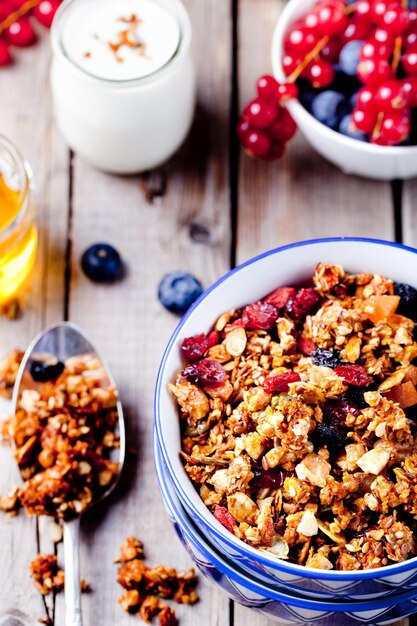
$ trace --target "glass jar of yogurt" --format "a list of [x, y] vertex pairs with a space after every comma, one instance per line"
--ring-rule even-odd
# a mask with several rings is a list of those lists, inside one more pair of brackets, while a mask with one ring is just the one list
[[191, 23], [181, 0], [64, 0], [54, 19], [52, 30], [53, 56], [51, 70], [51, 80], [55, 119], [66, 141], [75, 152], [98, 168], [115, 173], [136, 173], [156, 167], [165, 161], [179, 148], [190, 128], [195, 106], [195, 74], [191, 53]]
[[5, 138], [0, 135], [0, 304], [7, 303], [15, 294], [30, 272], [34, 264], [37, 246], [37, 232], [34, 216], [35, 209], [34, 205], [31, 169], [28, 164], [20, 155], [14, 145]]

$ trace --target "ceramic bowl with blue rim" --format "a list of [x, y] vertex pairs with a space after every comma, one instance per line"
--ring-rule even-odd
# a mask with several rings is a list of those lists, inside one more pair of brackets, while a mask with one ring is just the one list
[[360, 625], [383, 626], [409, 616], [417, 611], [417, 590], [404, 592], [395, 596], [380, 598], [370, 601], [345, 601], [337, 599], [325, 601], [319, 601], [286, 594], [284, 584], [280, 591], [273, 590], [252, 577], [214, 549], [192, 521], [180, 503], [163, 459], [159, 444], [155, 436], [154, 441], [155, 468], [162, 497], [168, 515], [182, 543], [201, 572], [209, 579], [220, 587], [235, 601], [259, 612], [283, 625], [299, 626], [316, 624], [322, 626], [356, 626]]
[[367, 600], [417, 588], [417, 557], [404, 562], [370, 570], [350, 571], [319, 570], [281, 560], [238, 539], [218, 522], [202, 501], [187, 475], [180, 460], [180, 432], [177, 406], [169, 391], [168, 386], [182, 366], [179, 347], [184, 338], [208, 331], [221, 313], [260, 299], [279, 286], [298, 284], [311, 278], [318, 263], [340, 264], [349, 272], [379, 273], [400, 282], [417, 287], [417, 250], [390, 242], [356, 238], [333, 238], [299, 242], [270, 251], [252, 259], [225, 275], [201, 296], [182, 319], [173, 334], [165, 351], [158, 374], [155, 393], [155, 429], [165, 464], [176, 493], [191, 519], [210, 541], [214, 548], [260, 580], [271, 585], [284, 583], [291, 593], [303, 592], [305, 596], [333, 599], [337, 597]]

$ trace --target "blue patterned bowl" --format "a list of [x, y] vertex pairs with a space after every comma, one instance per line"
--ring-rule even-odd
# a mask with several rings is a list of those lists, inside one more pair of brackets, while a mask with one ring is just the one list
[[155, 395], [155, 428], [169, 476], [175, 490], [188, 515], [204, 533], [214, 547], [243, 569], [269, 585], [284, 584], [290, 593], [302, 592], [304, 596], [332, 599], [336, 597], [364, 600], [417, 588], [417, 557], [405, 562], [366, 571], [329, 571], [314, 569], [286, 562], [250, 546], [235, 537], [218, 522], [201, 500], [188, 477], [180, 460], [180, 434], [177, 407], [168, 390], [168, 385], [181, 367], [179, 345], [183, 338], [208, 330], [221, 313], [259, 299], [280, 285], [299, 283], [312, 275], [318, 262], [339, 263], [352, 272], [364, 272], [385, 274], [397, 281], [417, 286], [417, 250], [393, 243], [367, 239], [339, 238], [307, 241], [278, 248], [252, 259], [224, 276], [205, 292], [182, 319], [172, 336], [163, 357], [157, 379]]
[[200, 571], [208, 578], [219, 586], [234, 600], [243, 605], [251, 608], [281, 623], [296, 626], [316, 624], [323, 626], [357, 626], [362, 623], [371, 626], [384, 626], [408, 616], [417, 611], [417, 591], [409, 591], [396, 596], [380, 598], [373, 601], [345, 601], [337, 599], [332, 602], [312, 600], [298, 596], [288, 595], [283, 584], [280, 591], [273, 590], [252, 577], [214, 549], [187, 515], [176, 494], [163, 460], [161, 451], [156, 437], [154, 437], [154, 451], [155, 467], [162, 497], [168, 515], [181, 541]]

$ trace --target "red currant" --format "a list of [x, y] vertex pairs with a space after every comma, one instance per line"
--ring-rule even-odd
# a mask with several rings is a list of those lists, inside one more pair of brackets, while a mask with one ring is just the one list
[[377, 24], [385, 28], [390, 33], [397, 35], [401, 34], [409, 26], [409, 19], [407, 11], [401, 7], [398, 3], [394, 3], [390, 2], [387, 6], [385, 11], [379, 16], [374, 18]]
[[374, 37], [364, 41], [361, 52], [361, 59], [371, 59], [375, 60], [381, 58], [388, 60], [392, 53], [392, 47], [389, 42], [385, 43], [378, 42]]
[[255, 128], [264, 129], [272, 125], [277, 117], [277, 107], [275, 103], [257, 98], [250, 102], [246, 108], [243, 115], [247, 118], [249, 124]]
[[334, 64], [339, 61], [340, 51], [343, 45], [343, 41], [341, 39], [331, 38], [322, 49], [320, 53], [321, 58], [330, 63]]
[[2, 1], [4, 2], [0, 2], [0, 22], [3, 22], [9, 15], [15, 11], [15, 8], [11, 2], [7, 1]]
[[304, 15], [304, 16], [299, 23], [313, 30], [316, 29], [319, 22], [319, 21], [317, 13], [318, 12], [312, 11]]
[[391, 65], [387, 60], [379, 58], [374, 59], [367, 59], [363, 60], [358, 64], [357, 73], [358, 78], [365, 84], [374, 84], [391, 78], [393, 73]]
[[363, 20], [358, 19], [355, 17], [349, 21], [342, 36], [343, 44], [353, 40], [364, 40], [370, 35], [371, 27], [370, 23]]
[[404, 113], [391, 113], [384, 116], [378, 133], [376, 137], [372, 137], [372, 141], [380, 145], [396, 145], [403, 142], [409, 137], [410, 131], [410, 116], [408, 112]]
[[284, 41], [284, 49], [289, 52], [296, 52], [299, 54], [304, 55], [314, 48], [320, 37], [307, 28], [302, 26], [300, 27], [296, 27], [289, 31]]
[[372, 3], [371, 9], [371, 15], [373, 20], [379, 23], [381, 19], [384, 14], [388, 9], [388, 5], [393, 3], [391, 0], [377, 0]]
[[294, 54], [287, 53], [282, 56], [282, 64], [283, 70], [286, 76], [290, 76], [302, 63], [302, 59], [293, 55]]
[[284, 145], [277, 142], [274, 142], [271, 146], [271, 148], [267, 155], [262, 159], [268, 162], [272, 162], [281, 159], [284, 154], [285, 150], [285, 149]]
[[4, 66], [10, 64], [12, 60], [12, 58], [10, 54], [9, 48], [6, 42], [5, 41], [0, 39], [0, 66]]
[[255, 156], [260, 158], [264, 158], [271, 150], [271, 142], [268, 136], [264, 133], [260, 131], [254, 130], [249, 130], [246, 135], [242, 139], [242, 144], [245, 149], [250, 155]]
[[297, 129], [297, 126], [293, 119], [286, 108], [280, 107], [277, 121], [273, 124], [269, 130], [269, 134], [272, 139], [276, 142], [285, 143], [291, 139], [294, 135]]
[[402, 82], [395, 80], [391, 80], [380, 85], [376, 91], [375, 96], [375, 102], [378, 106], [378, 111], [386, 113], [384, 112], [400, 111], [404, 110], [407, 105], [407, 98]]
[[309, 80], [314, 88], [322, 88], [327, 86], [333, 81], [335, 74], [334, 68], [331, 64], [326, 61], [321, 59], [317, 59], [309, 64], [306, 68], [302, 74], [302, 76]]
[[417, 107], [417, 77], [406, 77], [402, 82], [404, 91], [406, 95], [408, 105], [411, 108]]
[[406, 73], [412, 75], [417, 75], [417, 49], [413, 49], [406, 52], [402, 55], [401, 59], [403, 68]]
[[31, 45], [36, 39], [36, 35], [30, 22], [28, 18], [24, 17], [20, 17], [15, 22], [5, 29], [5, 35], [9, 43], [15, 46], [20, 47], [25, 47]]
[[277, 90], [277, 94], [278, 102], [284, 102], [288, 100], [297, 98], [298, 94], [298, 86], [294, 83], [283, 83], [278, 85]]
[[393, 42], [395, 38], [393, 35], [386, 30], [382, 28], [376, 28], [373, 32], [373, 39], [377, 42], [381, 44], [386, 44], [391, 43], [393, 46]]
[[417, 23], [417, 8], [415, 9], [409, 9], [408, 14], [410, 25]]
[[275, 99], [278, 87], [278, 83], [275, 78], [269, 75], [264, 75], [258, 80], [257, 85], [257, 90], [259, 98], [266, 101]]
[[369, 109], [362, 109], [356, 108], [352, 113], [352, 122], [356, 129], [362, 132], [366, 133], [370, 133], [374, 129], [377, 119], [377, 112], [373, 110]]
[[367, 21], [369, 24], [371, 21], [371, 11], [372, 5], [370, 0], [357, 0], [355, 9], [356, 7], [355, 15], [356, 13], [356, 18], [362, 21]]
[[237, 125], [236, 131], [239, 139], [242, 141], [243, 139], [250, 130], [250, 126], [247, 120], [243, 117], [241, 117]]
[[362, 88], [357, 92], [356, 107], [359, 109], [372, 109], [377, 110], [377, 106], [375, 102], [375, 90], [370, 87], [366, 86]]
[[325, 2], [318, 5], [316, 10], [318, 19], [317, 31], [322, 35], [333, 35], [344, 31], [347, 25], [348, 19], [345, 12], [343, 3], [331, 3]]
[[33, 13], [39, 23], [40, 23], [48, 28], [50, 28], [54, 17], [56, 12], [61, 4], [61, 0], [41, 0], [38, 5], [35, 6]]
[[417, 23], [415, 23], [408, 29], [403, 38], [403, 44], [405, 48], [405, 49], [417, 47]]

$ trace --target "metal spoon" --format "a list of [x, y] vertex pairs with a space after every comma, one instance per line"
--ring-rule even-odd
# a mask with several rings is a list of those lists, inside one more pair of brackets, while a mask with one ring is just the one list
[[[89, 354], [99, 359], [106, 372], [109, 385], [114, 385], [114, 381], [109, 371], [88, 338], [79, 327], [69, 322], [63, 322], [48, 328], [39, 334], [30, 345], [25, 354], [18, 372], [12, 398], [12, 415], [15, 414], [19, 399], [24, 389], [36, 388], [37, 384], [33, 381], [29, 368], [32, 360], [46, 360], [53, 357], [62, 362], [71, 357]], [[79, 550], [80, 523], [81, 515], [73, 520], [64, 523], [65, 592], [66, 612], [65, 626], [82, 626]], [[120, 400], [117, 404], [118, 420], [118, 433], [120, 440], [120, 447], [115, 450], [119, 464], [119, 472], [117, 478], [100, 498], [89, 505], [92, 506], [109, 495], [116, 485], [121, 473], [125, 457], [126, 440], [123, 413]]]

